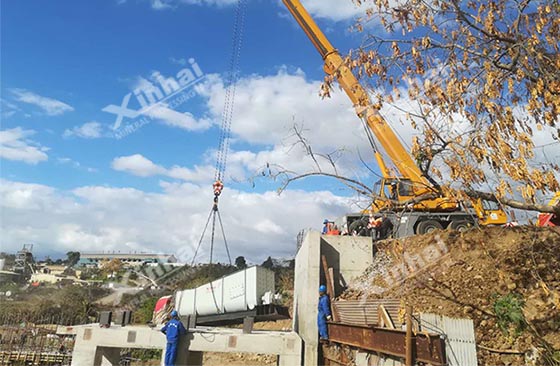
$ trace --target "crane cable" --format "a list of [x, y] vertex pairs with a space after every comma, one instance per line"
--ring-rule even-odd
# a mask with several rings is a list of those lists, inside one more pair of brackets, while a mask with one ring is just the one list
[[236, 11], [236, 19], [234, 25], [232, 41], [232, 52], [229, 67], [229, 72], [226, 76], [226, 81], [224, 85], [226, 88], [224, 106], [222, 113], [222, 119], [221, 132], [218, 153], [216, 164], [215, 180], [221, 182], [226, 169], [227, 160], [229, 148], [231, 128], [231, 124], [233, 117], [234, 105], [237, 83], [239, 76], [239, 68], [240, 57], [243, 40], [243, 35], [245, 16], [246, 0], [238, 0]]
[[212, 186], [214, 195], [212, 207], [209, 214], [198, 244], [192, 259], [191, 266], [193, 266], [211, 220], [212, 222], [211, 228], [210, 255], [209, 263], [212, 264], [213, 257], [216, 226], [216, 217], [218, 218], [218, 222], [224, 242], [230, 266], [232, 263], [231, 258], [220, 213], [218, 208], [219, 198], [224, 187], [223, 180], [225, 174], [230, 143], [231, 125], [233, 119], [234, 105], [237, 83], [239, 79], [240, 69], [240, 58], [243, 39], [243, 35], [245, 19], [246, 0], [238, 0], [235, 13], [235, 18], [232, 36], [232, 50], [229, 65], [229, 70], [224, 85], [226, 89], [225, 96], [224, 107], [221, 118], [221, 130], [216, 160], [215, 173], [215, 180]]

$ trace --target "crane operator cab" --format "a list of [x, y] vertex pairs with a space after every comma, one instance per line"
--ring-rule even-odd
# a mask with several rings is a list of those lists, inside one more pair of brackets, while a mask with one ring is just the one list
[[[391, 210], [400, 210], [408, 208], [427, 211], [435, 210], [442, 211], [453, 211], [459, 208], [458, 202], [453, 200], [445, 200], [440, 197], [438, 192], [432, 188], [418, 182], [413, 182], [412, 180], [399, 178], [384, 178], [375, 183], [373, 190], [375, 197], [372, 204], [372, 212]], [[434, 193], [437, 195], [433, 199], [417, 200], [420, 196]]]

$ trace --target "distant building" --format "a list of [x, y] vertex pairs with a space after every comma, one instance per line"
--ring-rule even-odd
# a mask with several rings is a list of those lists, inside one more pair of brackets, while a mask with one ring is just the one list
[[96, 253], [80, 253], [80, 258], [76, 266], [87, 267], [99, 267], [102, 263], [116, 259], [120, 260], [124, 265], [131, 266], [140, 266], [145, 264], [168, 263], [176, 263], [177, 259], [171, 254], [140, 253], [101, 252]]

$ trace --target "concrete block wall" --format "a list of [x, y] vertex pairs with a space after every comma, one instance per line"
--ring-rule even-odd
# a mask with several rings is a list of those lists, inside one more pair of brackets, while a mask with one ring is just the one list
[[332, 267], [334, 271], [335, 293], [336, 296], [340, 295], [347, 284], [360, 275], [373, 263], [373, 246], [372, 239], [368, 237], [342, 236], [334, 236], [322, 235], [320, 245], [321, 255], [325, 255], [329, 267]]

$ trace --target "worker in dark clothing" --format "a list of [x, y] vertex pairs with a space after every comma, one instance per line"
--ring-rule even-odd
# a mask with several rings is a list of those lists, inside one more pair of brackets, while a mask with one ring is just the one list
[[398, 200], [398, 188], [397, 183], [392, 183], [390, 187], [390, 199], [396, 201]]
[[320, 294], [318, 306], [318, 325], [320, 340], [328, 340], [328, 334], [327, 321], [332, 319], [331, 318], [330, 301], [329, 297], [326, 293], [326, 286], [322, 284], [319, 288], [319, 294]]
[[391, 234], [392, 236], [394, 226], [391, 220], [385, 215], [384, 214], [381, 224], [378, 229], [378, 235], [379, 233], [378, 239], [381, 240], [387, 239]]
[[186, 334], [186, 330], [184, 326], [180, 320], [179, 320], [177, 311], [173, 310], [171, 313], [171, 321], [170, 319], [160, 331], [166, 335], [167, 342], [164, 365], [167, 366], [174, 366], [177, 353], [177, 345], [179, 341], [180, 335]]

